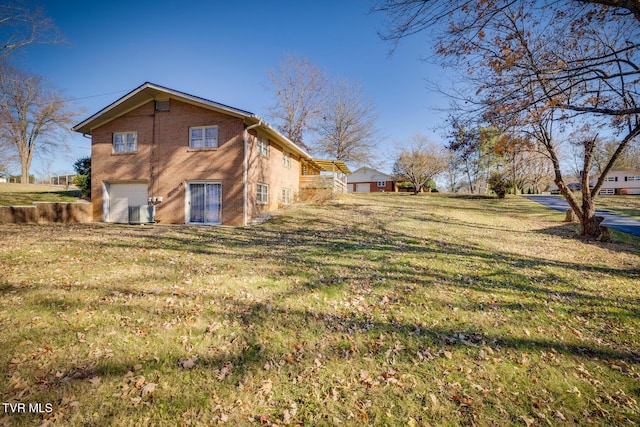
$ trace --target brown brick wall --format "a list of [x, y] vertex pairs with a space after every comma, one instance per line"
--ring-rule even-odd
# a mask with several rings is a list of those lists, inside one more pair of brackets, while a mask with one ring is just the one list
[[[156, 220], [160, 223], [185, 223], [186, 188], [189, 181], [216, 181], [222, 183], [222, 224], [227, 225], [243, 225], [243, 188], [244, 123], [242, 119], [172, 99], [169, 112], [155, 112], [153, 100], [92, 131], [92, 195], [94, 220], [101, 221], [103, 208], [103, 182], [145, 181], [149, 186], [149, 197], [162, 197], [163, 201], [156, 205]], [[255, 149], [255, 137], [249, 140], [249, 221], [255, 215], [278, 207], [283, 186], [291, 186], [292, 198], [298, 190], [299, 162], [293, 155], [290, 169], [282, 167], [282, 150], [275, 144], [271, 143], [269, 160], [259, 157]], [[189, 128], [195, 126], [218, 126], [218, 149], [189, 150]], [[137, 131], [138, 151], [134, 154], [113, 154], [113, 132]], [[270, 203], [266, 206], [256, 206], [256, 181], [270, 185]]]
[[364, 184], [368, 183], [370, 185], [369, 188], [369, 192], [379, 192], [384, 189], [384, 192], [390, 192], [394, 191], [393, 185], [393, 181], [386, 181], [386, 186], [384, 187], [378, 187], [377, 182], [364, 182], [354, 183], [352, 182], [348, 183], [349, 190], [355, 192], [356, 186], [358, 184]]
[[[257, 150], [257, 139], [255, 130], [251, 130], [248, 142], [249, 154], [249, 172], [248, 205], [249, 219], [268, 211], [274, 210], [282, 207], [282, 188], [289, 188], [291, 192], [291, 198], [293, 202], [299, 191], [300, 159], [291, 153], [291, 164], [288, 168], [284, 166], [283, 153], [287, 150], [264, 135], [265, 140], [269, 140], [269, 158], [264, 157]], [[256, 202], [258, 182], [269, 186], [269, 203], [265, 205]]]

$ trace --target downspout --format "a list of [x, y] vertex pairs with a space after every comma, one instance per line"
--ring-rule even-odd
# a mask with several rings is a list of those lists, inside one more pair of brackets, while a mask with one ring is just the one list
[[249, 134], [248, 131], [262, 125], [262, 120], [259, 120], [258, 123], [245, 127], [243, 136], [244, 144], [243, 174], [243, 225], [246, 226], [248, 222], [248, 138]]

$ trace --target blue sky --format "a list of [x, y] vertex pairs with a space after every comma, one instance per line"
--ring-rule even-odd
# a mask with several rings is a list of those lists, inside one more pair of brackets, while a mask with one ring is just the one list
[[[421, 36], [404, 40], [392, 56], [387, 55], [391, 46], [378, 38], [377, 31], [383, 28], [383, 15], [369, 13], [370, 3], [366, 0], [328, 1], [254, 1], [232, 2], [206, 1], [132, 1], [51, 0], [43, 2], [48, 16], [53, 19], [67, 40], [66, 44], [30, 46], [16, 58], [20, 65], [49, 79], [68, 98], [84, 111], [79, 121], [96, 112], [146, 81], [250, 111], [265, 118], [273, 100], [267, 90], [266, 70], [275, 68], [287, 53], [305, 57], [332, 76], [361, 82], [365, 92], [373, 101], [379, 116], [380, 143], [379, 156], [384, 171], [391, 172], [394, 141], [406, 141], [418, 131], [438, 142], [442, 142], [441, 130], [433, 130], [444, 121], [445, 115], [434, 110], [446, 106], [448, 100], [426, 89], [426, 79], [437, 80], [444, 73], [441, 68], [420, 59], [429, 55], [430, 45]], [[70, 152], [34, 161], [31, 172], [39, 176], [47, 168], [53, 173], [73, 172], [72, 163], [79, 157], [90, 154], [90, 141], [79, 134], [69, 138]]]

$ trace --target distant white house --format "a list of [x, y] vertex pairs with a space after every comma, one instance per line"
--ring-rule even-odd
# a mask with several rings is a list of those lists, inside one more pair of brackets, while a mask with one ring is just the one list
[[347, 176], [347, 188], [349, 192], [392, 192], [396, 191], [395, 183], [392, 176], [378, 171], [372, 168], [366, 167], [361, 167], [353, 173]]
[[[640, 170], [612, 170], [607, 175], [599, 192], [600, 195], [640, 195]], [[592, 179], [590, 184], [591, 186], [595, 185], [595, 179]]]

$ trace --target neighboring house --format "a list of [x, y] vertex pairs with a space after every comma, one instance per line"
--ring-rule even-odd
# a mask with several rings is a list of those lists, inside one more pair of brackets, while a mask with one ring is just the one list
[[74, 127], [75, 131], [91, 136], [93, 217], [95, 221], [123, 223], [134, 222], [155, 222], [173, 224], [198, 224], [245, 225], [259, 215], [292, 203], [300, 190], [301, 175], [318, 176], [324, 168], [306, 152], [252, 113], [154, 84], [145, 83]]
[[362, 167], [347, 177], [347, 188], [349, 192], [393, 192], [397, 190], [392, 176], [382, 173], [372, 168], [366, 167]]
[[[607, 175], [599, 192], [600, 195], [623, 195], [627, 194], [632, 195], [640, 195], [640, 170], [612, 170]], [[592, 187], [596, 183], [593, 178], [590, 183]]]
[[[551, 183], [549, 184], [548, 184], [545, 191], [549, 192], [552, 194], [560, 194], [560, 191], [558, 187], [555, 183]], [[573, 182], [574, 183], [570, 183], [566, 184], [566, 187], [570, 190], [574, 192], [578, 192], [581, 191], [581, 185], [582, 184]]]

